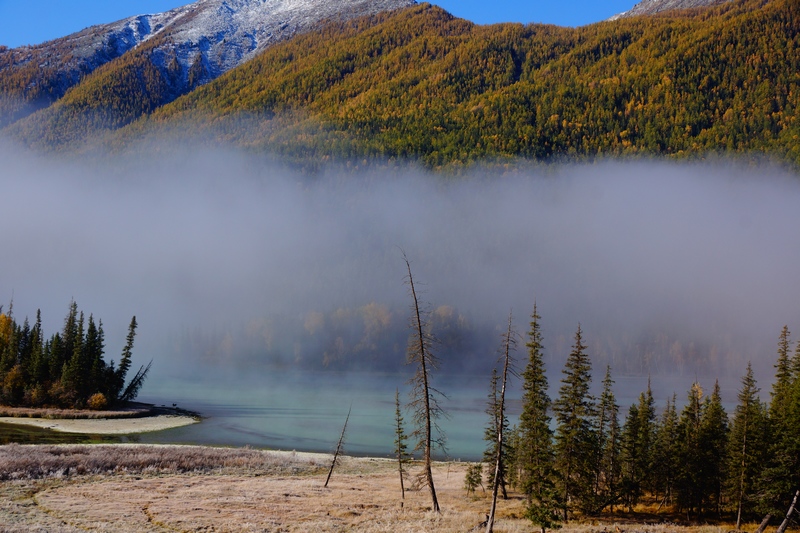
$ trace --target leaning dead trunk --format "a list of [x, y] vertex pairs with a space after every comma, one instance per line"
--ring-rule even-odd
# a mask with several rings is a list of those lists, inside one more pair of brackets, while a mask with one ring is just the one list
[[343, 449], [344, 442], [346, 430], [352, 408], [351, 406], [345, 421], [334, 455], [324, 486], [324, 488], [327, 488], [330, 479], [332, 475], [334, 469], [338, 461], [339, 456]]
[[800, 490], [797, 490], [795, 494], [789, 509], [784, 520], [776, 531], [776, 533], [784, 533], [790, 521], [792, 515], [795, 511], [798, 498], [800, 495]]
[[767, 514], [762, 521], [759, 527], [756, 531], [755, 533], [763, 533], [768, 525], [768, 524], [772, 517], [772, 514]]

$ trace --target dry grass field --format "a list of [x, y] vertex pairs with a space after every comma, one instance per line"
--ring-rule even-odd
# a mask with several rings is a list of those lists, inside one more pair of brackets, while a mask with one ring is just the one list
[[[116, 445], [24, 446], [0, 446], [0, 532], [46, 532], [51, 533], [106, 532], [465, 532], [477, 529], [489, 507], [489, 498], [479, 490], [475, 496], [466, 495], [463, 486], [467, 463], [437, 463], [434, 472], [442, 513], [431, 513], [427, 491], [408, 491], [402, 507], [395, 464], [383, 459], [347, 458], [338, 466], [327, 489], [323, 486], [330, 456], [320, 454], [174, 446]], [[683, 527], [669, 524], [651, 525], [611, 521], [567, 525], [564, 532], [587, 533], [614, 532], [617, 527], [627, 532], [726, 533], [730, 528], [715, 526]], [[499, 502], [498, 532], [533, 532], [538, 530], [521, 517], [524, 503], [517, 498]]]

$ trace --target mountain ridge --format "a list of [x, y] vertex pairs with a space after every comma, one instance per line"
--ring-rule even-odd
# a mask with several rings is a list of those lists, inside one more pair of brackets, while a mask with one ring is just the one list
[[489, 26], [474, 25], [427, 4], [376, 18], [373, 24], [360, 19], [294, 38], [124, 129], [111, 144], [124, 145], [148, 133], [173, 129], [209, 132], [212, 138], [259, 150], [270, 150], [299, 162], [335, 158], [379, 159], [410, 158], [430, 168], [460, 166], [483, 160], [507, 161], [516, 157], [550, 161], [621, 156], [705, 157], [725, 153], [757, 157], [775, 157], [800, 165], [800, 124], [795, 116], [800, 100], [800, 8], [794, 0], [743, 0], [689, 13], [624, 19], [575, 29], [540, 25], [505, 24]]
[[629, 10], [610, 17], [608, 20], [612, 21], [622, 18], [637, 16], [649, 16], [668, 11], [683, 10], [701, 8], [724, 4], [736, 0], [642, 0]]
[[133, 16], [113, 23], [92, 26], [77, 33], [38, 45], [0, 50], [0, 129], [56, 102], [71, 88], [100, 67], [153, 42], [158, 43], [147, 48], [156, 67], [171, 78], [171, 96], [181, 94], [213, 79], [255, 56], [269, 46], [315, 27], [325, 20], [340, 18], [344, 19], [415, 5], [417, 0], [344, 0], [333, 3], [316, 0], [200, 0], [163, 13]]
[[270, 47], [253, 59], [169, 103], [174, 81], [151, 60], [164, 35], [154, 36], [136, 50], [95, 71], [56, 104], [4, 130], [24, 144], [48, 150], [124, 150], [150, 135], [193, 133], [212, 144], [221, 142], [272, 153], [304, 165], [304, 161], [410, 159], [430, 168], [462, 166], [479, 161], [505, 161], [519, 157], [546, 161], [616, 156], [705, 157], [715, 153], [764, 154], [800, 164], [800, 127], [796, 115], [800, 90], [800, 7], [792, 0], [739, 0], [701, 9], [667, 12], [655, 17], [633, 17], [576, 28], [531, 24], [476, 25], [428, 4], [330, 22]]

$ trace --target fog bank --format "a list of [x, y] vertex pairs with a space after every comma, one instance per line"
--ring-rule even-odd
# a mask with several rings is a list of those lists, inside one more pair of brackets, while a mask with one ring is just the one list
[[[402, 347], [408, 300], [402, 251], [407, 254], [430, 308], [454, 315], [441, 318], [482, 351], [499, 343], [499, 330], [512, 308], [519, 332], [524, 333], [535, 300], [541, 316], [549, 365], [559, 370], [579, 322], [595, 362], [596, 381], [607, 363], [628, 373], [743, 374], [746, 361], [752, 359], [760, 379], [769, 379], [780, 327], [800, 328], [800, 238], [800, 180], [776, 167], [648, 162], [577, 165], [503, 176], [477, 174], [452, 181], [416, 170], [361, 172], [351, 176], [336, 172], [310, 178], [236, 151], [184, 151], [150, 160], [119, 159], [84, 164], [34, 156], [6, 144], [0, 147], [0, 182], [3, 229], [0, 233], [0, 303], [13, 299], [16, 318], [33, 317], [40, 307], [48, 333], [60, 329], [70, 301], [105, 321], [108, 358], [118, 358], [130, 316], [135, 314], [140, 325], [135, 354], [140, 362], [154, 358], [153, 376], [177, 371], [189, 361], [202, 372], [209, 360], [209, 373], [242, 354], [231, 346], [248, 345], [247, 359], [231, 366], [245, 370], [259, 363], [259, 344], [300, 349], [303, 360], [320, 365], [328, 343], [341, 341], [342, 352], [370, 335], [372, 357], [397, 357]], [[324, 337], [315, 330], [338, 321], [347, 332]], [[467, 349], [479, 369], [495, 357], [491, 347], [485, 356]], [[259, 340], [238, 344], [237, 336], [255, 329]], [[392, 335], [390, 354], [381, 345]]]

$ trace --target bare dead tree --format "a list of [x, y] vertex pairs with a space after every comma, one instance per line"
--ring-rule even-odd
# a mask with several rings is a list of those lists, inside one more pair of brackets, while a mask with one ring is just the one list
[[756, 533], [763, 533], [768, 525], [772, 517], [772, 514], [767, 514], [764, 518], [759, 526], [755, 532]]
[[346, 430], [349, 419], [352, 409], [352, 405], [351, 405], [341, 432], [328, 474], [323, 488], [327, 488], [328, 484], [333, 472], [335, 467], [339, 461], [339, 457], [343, 450], [344, 443]]
[[410, 325], [412, 331], [409, 341], [407, 356], [408, 364], [416, 365], [416, 371], [410, 381], [411, 389], [409, 405], [413, 413], [413, 420], [416, 428], [410, 436], [417, 440], [414, 451], [421, 451], [423, 455], [423, 471], [417, 478], [418, 487], [428, 486], [432, 501], [432, 509], [437, 513], [441, 512], [436, 493], [432, 472], [432, 449], [435, 447], [444, 448], [444, 436], [435, 421], [445, 414], [438, 401], [443, 395], [431, 386], [429, 376], [430, 372], [438, 367], [438, 361], [431, 349], [434, 342], [429, 325], [422, 312], [414, 283], [409, 260], [404, 253], [403, 257], [407, 267], [408, 275], [406, 281], [413, 301]]
[[513, 327], [513, 314], [509, 313], [507, 332], [503, 335], [501, 356], [503, 360], [503, 370], [499, 397], [496, 408], [495, 418], [496, 436], [495, 471], [492, 486], [492, 500], [490, 512], [487, 519], [486, 529], [487, 533], [492, 533], [495, 518], [497, 501], [499, 487], [504, 480], [506, 466], [504, 462], [504, 442], [505, 410], [504, 399], [509, 373], [514, 373], [512, 353], [516, 348], [518, 336]]
[[791, 519], [792, 514], [795, 512], [797, 503], [798, 497], [800, 497], [800, 490], [797, 490], [785, 518], [781, 524], [776, 531], [776, 533], [784, 533]]

